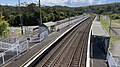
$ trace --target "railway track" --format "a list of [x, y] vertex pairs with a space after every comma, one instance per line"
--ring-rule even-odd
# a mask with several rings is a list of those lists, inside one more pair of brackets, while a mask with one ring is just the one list
[[42, 57], [42, 59], [38, 60], [37, 63], [36, 62], [34, 66], [37, 67], [85, 67], [86, 65], [87, 48], [87, 45], [89, 33], [90, 28], [92, 24], [93, 19], [94, 21], [94, 16], [91, 16], [91, 17], [84, 21], [80, 24], [67, 35], [53, 46], [53, 48], [47, 52], [45, 56]]

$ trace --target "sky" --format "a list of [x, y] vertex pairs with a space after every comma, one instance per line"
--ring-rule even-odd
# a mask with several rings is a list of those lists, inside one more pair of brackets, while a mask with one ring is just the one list
[[[41, 4], [44, 5], [45, 5], [49, 6], [47, 5], [51, 6], [58, 5], [67, 6], [74, 7], [85, 6], [90, 5], [103, 4], [109, 3], [120, 2], [120, 0], [41, 0]], [[0, 4], [5, 5], [13, 5], [13, 6], [17, 4], [18, 4], [18, 0], [0, 0]], [[38, 3], [39, 0], [20, 0], [22, 4], [24, 2], [28, 3], [35, 2], [33, 3]]]

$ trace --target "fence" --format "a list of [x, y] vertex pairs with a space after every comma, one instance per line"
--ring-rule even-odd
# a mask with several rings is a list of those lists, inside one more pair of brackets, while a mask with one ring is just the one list
[[109, 67], [117, 67], [117, 65], [112, 56], [110, 53], [108, 53], [107, 58], [108, 63]]
[[114, 59], [117, 65], [117, 67], [120, 67], [120, 57], [114, 57]]
[[8, 50], [13, 48], [15, 45], [19, 43], [18, 41], [13, 44], [8, 43], [4, 42], [0, 42], [0, 49], [4, 50]]
[[1, 49], [0, 56], [0, 65], [4, 64], [13, 59], [23, 52], [29, 49], [28, 45], [28, 41], [22, 42], [24, 43], [19, 44], [19, 41], [18, 41], [13, 44], [6, 43], [4, 42], [0, 42], [0, 51]]
[[44, 31], [39, 34], [39, 32], [32, 36], [27, 37], [30, 38], [30, 42], [36, 42], [41, 41], [48, 36], [48, 31], [46, 30]]
[[40, 41], [41, 41], [48, 36], [48, 31], [45, 31], [41, 33], [40, 36]]
[[[34, 32], [28, 31], [28, 35], [27, 32], [24, 36], [10, 37], [9, 37], [1, 41], [0, 42], [0, 66], [8, 62], [13, 59], [14, 59], [22, 53], [28, 50], [31, 46], [30, 44], [29, 46], [29, 43], [27, 39], [27, 37], [30, 37], [31, 41], [37, 40], [41, 41], [48, 36], [48, 31], [46, 30], [41, 29], [43, 30], [36, 30]], [[41, 33], [39, 32], [41, 31]]]
[[6, 38], [0, 41], [12, 44], [16, 42], [17, 41], [17, 37], [10, 37]]
[[83, 19], [83, 17], [79, 17], [81, 18], [76, 19], [63, 23], [56, 26], [55, 27], [56, 31], [65, 27], [73, 23], [78, 22], [82, 19]]

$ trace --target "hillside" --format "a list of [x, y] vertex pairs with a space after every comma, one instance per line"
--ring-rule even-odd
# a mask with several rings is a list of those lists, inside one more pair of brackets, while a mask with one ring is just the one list
[[[81, 15], [83, 13], [89, 13], [104, 14], [119, 14], [120, 12], [120, 3], [113, 3], [109, 4], [95, 5], [80, 7], [75, 7], [59, 6], [42, 6], [42, 13], [41, 11], [42, 15], [42, 19], [44, 23], [50, 21], [56, 21], [66, 18], [70, 16]], [[12, 6], [4, 5], [0, 5], [0, 14], [1, 12], [4, 17], [3, 19], [9, 22], [7, 23], [10, 23], [10, 25], [15, 26], [19, 26], [20, 24], [20, 22], [19, 17], [22, 16], [23, 25], [38, 25], [39, 13], [40, 11], [38, 7], [35, 3], [30, 3], [32, 4], [24, 4], [27, 6], [23, 6], [19, 9], [18, 6]], [[21, 8], [21, 13], [20, 15], [20, 10]]]

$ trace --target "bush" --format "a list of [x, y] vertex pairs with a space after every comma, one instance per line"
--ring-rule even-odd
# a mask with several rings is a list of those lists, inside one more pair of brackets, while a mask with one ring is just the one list
[[1, 36], [4, 31], [7, 32], [7, 29], [9, 25], [6, 21], [0, 21], [0, 34]]
[[118, 14], [112, 14], [111, 17], [113, 20], [118, 19], [120, 19], [120, 15]]

